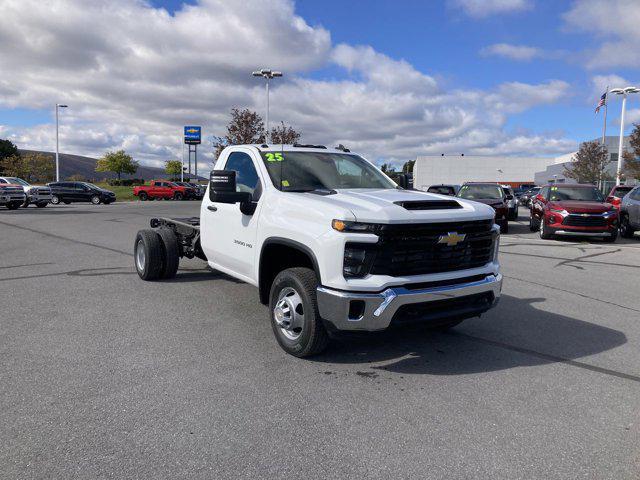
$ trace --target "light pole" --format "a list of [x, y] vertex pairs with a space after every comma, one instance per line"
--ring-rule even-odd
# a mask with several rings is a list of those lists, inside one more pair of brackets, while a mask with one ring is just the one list
[[617, 166], [616, 181], [616, 185], [620, 185], [621, 180], [622, 162], [623, 149], [624, 129], [624, 120], [626, 104], [627, 95], [633, 93], [639, 93], [640, 89], [636, 87], [629, 86], [624, 88], [615, 88], [610, 90], [610, 93], [612, 93], [623, 96], [622, 102], [622, 106], [620, 126], [620, 133]]
[[270, 139], [269, 122], [269, 80], [278, 77], [282, 77], [282, 72], [277, 71], [273, 71], [269, 69], [260, 69], [262, 70], [252, 72], [252, 75], [256, 77], [261, 77], [265, 78], [266, 82], [266, 131], [265, 140], [268, 144]]
[[60, 181], [59, 180], [59, 108], [68, 108], [68, 105], [60, 104], [56, 104], [55, 112], [56, 124], [56, 182]]

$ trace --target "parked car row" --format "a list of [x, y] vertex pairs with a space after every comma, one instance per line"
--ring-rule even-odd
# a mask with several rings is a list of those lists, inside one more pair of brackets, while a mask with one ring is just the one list
[[155, 199], [176, 200], [199, 200], [203, 198], [204, 194], [204, 188], [198, 184], [186, 182], [172, 182], [164, 180], [152, 180], [149, 185], [133, 186], [133, 194], [143, 201]]

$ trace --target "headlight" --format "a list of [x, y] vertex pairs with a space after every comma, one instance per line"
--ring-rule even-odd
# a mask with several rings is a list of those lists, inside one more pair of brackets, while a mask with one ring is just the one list
[[500, 235], [501, 234], [497, 233], [494, 241], [493, 256], [492, 254], [493, 260], [495, 264], [498, 260], [499, 249], [500, 239]]
[[365, 276], [369, 273], [374, 254], [371, 250], [372, 245], [366, 244], [347, 243], [345, 246], [343, 261], [343, 276], [346, 278], [361, 278]]
[[345, 221], [334, 219], [332, 222], [332, 229], [342, 232], [367, 233], [374, 233], [378, 230], [378, 225], [376, 224], [357, 222], [349, 221]]

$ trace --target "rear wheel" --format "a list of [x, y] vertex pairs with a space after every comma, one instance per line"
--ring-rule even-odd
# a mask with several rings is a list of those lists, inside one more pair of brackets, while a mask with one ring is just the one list
[[620, 222], [620, 235], [624, 238], [633, 238], [635, 232], [630, 223], [628, 215], [625, 214], [621, 217]]
[[149, 281], [158, 279], [164, 267], [163, 248], [160, 237], [156, 231], [152, 229], [146, 229], [138, 232], [134, 246], [134, 261], [137, 272], [141, 279]]
[[160, 278], [167, 279], [174, 278], [178, 270], [180, 257], [179, 256], [179, 251], [177, 238], [174, 232], [169, 228], [160, 228], [156, 230], [161, 240], [163, 249], [163, 267], [160, 273]]
[[48, 202], [40, 202], [36, 203], [36, 205], [38, 208], [43, 208], [47, 206]]
[[300, 267], [295, 267], [280, 272], [276, 277], [272, 285], [270, 293], [270, 307], [272, 328], [279, 344], [284, 351], [296, 357], [308, 357], [319, 353], [326, 348], [329, 338], [318, 312], [316, 293], [318, 282], [315, 272], [311, 269]]
[[55, 205], [58, 205], [61, 201], [60, 197], [59, 197], [56, 195], [52, 195], [51, 203]]
[[71, 202], [72, 201], [64, 200], [63, 201], [64, 204], [69, 205]]
[[147, 193], [143, 191], [144, 192], [140, 192], [138, 196], [140, 201], [146, 201], [148, 199], [148, 195]]

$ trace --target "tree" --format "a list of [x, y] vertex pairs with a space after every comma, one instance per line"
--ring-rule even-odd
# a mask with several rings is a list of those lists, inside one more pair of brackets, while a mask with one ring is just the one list
[[574, 155], [573, 160], [568, 167], [566, 165], [564, 174], [568, 177], [579, 181], [577, 182], [594, 184], [604, 180], [611, 180], [611, 175], [604, 171], [609, 162], [609, 156], [606, 147], [598, 141], [592, 141], [590, 142], [585, 142], [581, 144], [578, 152]]
[[38, 153], [27, 153], [20, 155], [13, 155], [0, 160], [0, 169], [5, 175], [22, 178], [32, 183], [53, 181], [55, 168], [53, 159], [42, 154]]
[[[13, 144], [10, 140], [6, 139], [0, 139], [0, 161], [8, 157], [16, 156], [20, 156], [18, 149], [15, 144]], [[0, 174], [2, 171], [0, 168]]]
[[406, 162], [405, 162], [403, 166], [403, 173], [408, 174], [413, 173], [414, 163], [415, 165], [415, 160], [410, 160]]
[[640, 124], [634, 124], [634, 128], [630, 136], [630, 143], [631, 151], [627, 151], [623, 154], [624, 164], [623, 171], [626, 177], [633, 178], [640, 180]]
[[181, 175], [182, 171], [182, 162], [178, 160], [167, 160], [165, 163], [165, 172], [173, 178], [179, 179]]
[[227, 126], [227, 134], [223, 137], [214, 137], [215, 154], [217, 158], [222, 150], [227, 146], [232, 145], [259, 143], [264, 143], [264, 138], [265, 134], [264, 123], [260, 115], [248, 109], [240, 110], [234, 107], [231, 111], [231, 119]]
[[114, 152], [110, 151], [106, 153], [104, 157], [98, 159], [95, 170], [97, 172], [113, 172], [117, 174], [119, 181], [122, 173], [134, 175], [137, 170], [139, 165], [130, 155], [126, 154], [124, 150], [119, 150]]
[[382, 172], [386, 174], [393, 173], [395, 172], [394, 167], [390, 164], [385, 163], [380, 167]]
[[88, 181], [86, 177], [84, 175], [77, 173], [67, 177], [67, 180], [77, 182], [86, 182]]
[[271, 143], [276, 144], [296, 144], [301, 137], [302, 133], [295, 130], [290, 126], [285, 125], [283, 121], [276, 127], [271, 130], [270, 139]]

